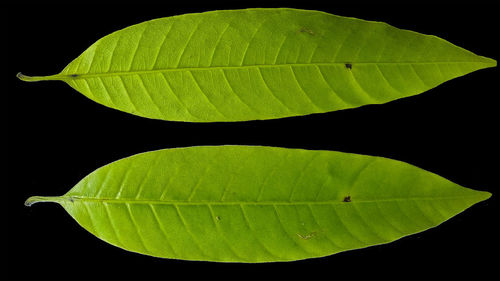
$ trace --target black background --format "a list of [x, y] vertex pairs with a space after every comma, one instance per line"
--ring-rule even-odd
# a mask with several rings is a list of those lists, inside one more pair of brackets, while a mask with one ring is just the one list
[[[267, 121], [205, 124], [170, 122], [141, 118], [98, 105], [61, 82], [25, 83], [14, 78], [18, 71], [31, 75], [55, 74], [99, 38], [130, 25], [160, 17], [219, 9], [258, 7], [290, 7], [321, 10], [335, 14], [385, 22], [398, 27], [441, 37], [478, 54], [498, 59], [499, 46], [490, 39], [497, 36], [497, 10], [486, 1], [422, 2], [401, 2], [309, 1], [217, 1], [195, 2], [187, 1], [123, 1], [112, 5], [107, 2], [69, 1], [53, 4], [42, 1], [38, 4], [21, 1], [4, 11], [8, 32], [6, 79], [9, 88], [2, 91], [7, 100], [7, 146], [8, 182], [2, 185], [8, 222], [7, 230], [8, 278], [16, 279], [324, 279], [498, 279], [499, 229], [498, 184], [493, 183], [498, 169], [498, 133], [498, 103], [493, 100], [499, 95], [498, 68], [481, 70], [445, 83], [420, 95], [388, 103], [329, 113]], [[232, 264], [182, 261], [154, 258], [124, 251], [99, 240], [80, 227], [62, 208], [54, 204], [42, 204], [27, 208], [22, 203], [30, 195], [61, 195], [94, 169], [118, 159], [141, 152], [171, 147], [223, 144], [267, 145], [294, 148], [334, 150], [387, 157], [404, 161], [433, 172], [464, 186], [494, 193], [493, 198], [474, 206], [438, 227], [400, 240], [390, 244], [342, 253], [324, 258], [285, 263], [253, 264]]]

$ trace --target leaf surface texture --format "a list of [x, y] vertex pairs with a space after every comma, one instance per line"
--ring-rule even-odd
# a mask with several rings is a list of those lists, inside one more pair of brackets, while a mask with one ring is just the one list
[[391, 242], [402, 237], [436, 226], [476, 203], [489, 198], [491, 194], [464, 188], [432, 173], [402, 162], [385, 158], [329, 151], [318, 151], [252, 146], [204, 146], [161, 150], [139, 154], [119, 160], [98, 169], [83, 179], [65, 195], [58, 197], [30, 197], [26, 205], [44, 201], [58, 202], [83, 227], [102, 240], [127, 250], [157, 257], [226, 262], [258, 262], [287, 261], [326, 256], [343, 251]]
[[357, 107], [368, 104], [378, 104], [421, 93], [446, 81], [482, 68], [496, 66], [496, 61], [476, 55], [437, 37], [399, 29], [386, 24], [332, 15], [323, 12], [280, 8], [217, 11], [155, 19], [125, 28], [100, 39], [66, 67], [60, 74], [47, 77], [28, 77], [20, 74], [21, 79], [34, 81], [39, 79], [62, 80], [92, 100], [109, 107], [148, 118], [195, 122], [238, 121], [279, 118], [326, 112]]

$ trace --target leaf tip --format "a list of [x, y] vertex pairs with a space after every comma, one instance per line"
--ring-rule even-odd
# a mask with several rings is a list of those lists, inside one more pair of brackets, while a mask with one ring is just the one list
[[492, 193], [484, 191], [482, 192], [482, 196], [481, 200], [482, 198], [481, 202], [482, 201], [489, 199], [492, 195]]
[[494, 59], [486, 57], [481, 57], [483, 62], [488, 66], [485, 67], [496, 67], [497, 65], [497, 61]]
[[492, 193], [485, 191], [476, 191], [475, 200], [475, 202], [476, 204], [480, 202], [488, 200], [492, 195]]

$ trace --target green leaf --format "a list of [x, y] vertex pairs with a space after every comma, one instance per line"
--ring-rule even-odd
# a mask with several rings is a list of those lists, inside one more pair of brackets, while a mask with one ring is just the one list
[[167, 120], [196, 122], [237, 121], [278, 118], [326, 112], [357, 107], [368, 104], [378, 104], [421, 93], [446, 81], [483, 68], [496, 66], [496, 61], [476, 55], [439, 38], [396, 28], [384, 23], [367, 21], [328, 14], [323, 12], [280, 8], [215, 11], [157, 19], [131, 26], [100, 39], [66, 67], [60, 74], [44, 77], [29, 77], [19, 73], [18, 78], [26, 81], [61, 80], [94, 101], [109, 107], [144, 117]]
[[30, 197], [25, 205], [46, 201], [59, 203], [82, 226], [96, 236], [109, 243], [127, 250], [153, 256], [178, 259], [229, 262], [256, 262], [289, 261], [330, 255], [338, 252], [391, 242], [407, 235], [419, 232], [438, 225], [476, 203], [488, 199], [492, 194], [464, 188], [436, 175], [405, 163], [384, 158], [328, 151], [319, 151], [251, 146], [202, 146], [161, 150], [139, 154], [106, 165], [87, 176], [65, 195], [58, 197]]

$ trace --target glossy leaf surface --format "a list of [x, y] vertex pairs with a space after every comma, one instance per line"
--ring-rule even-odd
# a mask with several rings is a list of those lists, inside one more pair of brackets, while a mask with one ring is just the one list
[[237, 121], [278, 118], [326, 112], [362, 106], [368, 104], [377, 104], [421, 93], [451, 79], [483, 68], [495, 66], [497, 61], [476, 55], [439, 38], [396, 28], [384, 23], [367, 21], [328, 14], [323, 12], [280, 8], [216, 11], [163, 18], [138, 24], [113, 33], [99, 40], [73, 61], [59, 74], [46, 77], [29, 77], [19, 73], [19, 78], [27, 81], [48, 80], [62, 80], [92, 100], [109, 107], [148, 118], [194, 122]]
[[376, 157], [328, 151], [315, 151], [269, 147], [235, 146], [218, 146], [214, 147], [195, 147], [161, 150], [139, 154], [114, 162], [91, 173], [66, 194], [59, 197], [30, 197], [25, 204], [47, 201], [59, 203], [83, 227], [102, 240], [127, 250], [153, 256], [178, 259], [232, 262], [263, 262], [296, 260], [330, 255], [338, 252], [391, 242], [402, 237], [434, 227], [476, 203], [489, 198], [492, 194], [464, 188], [432, 173], [399, 161]]

